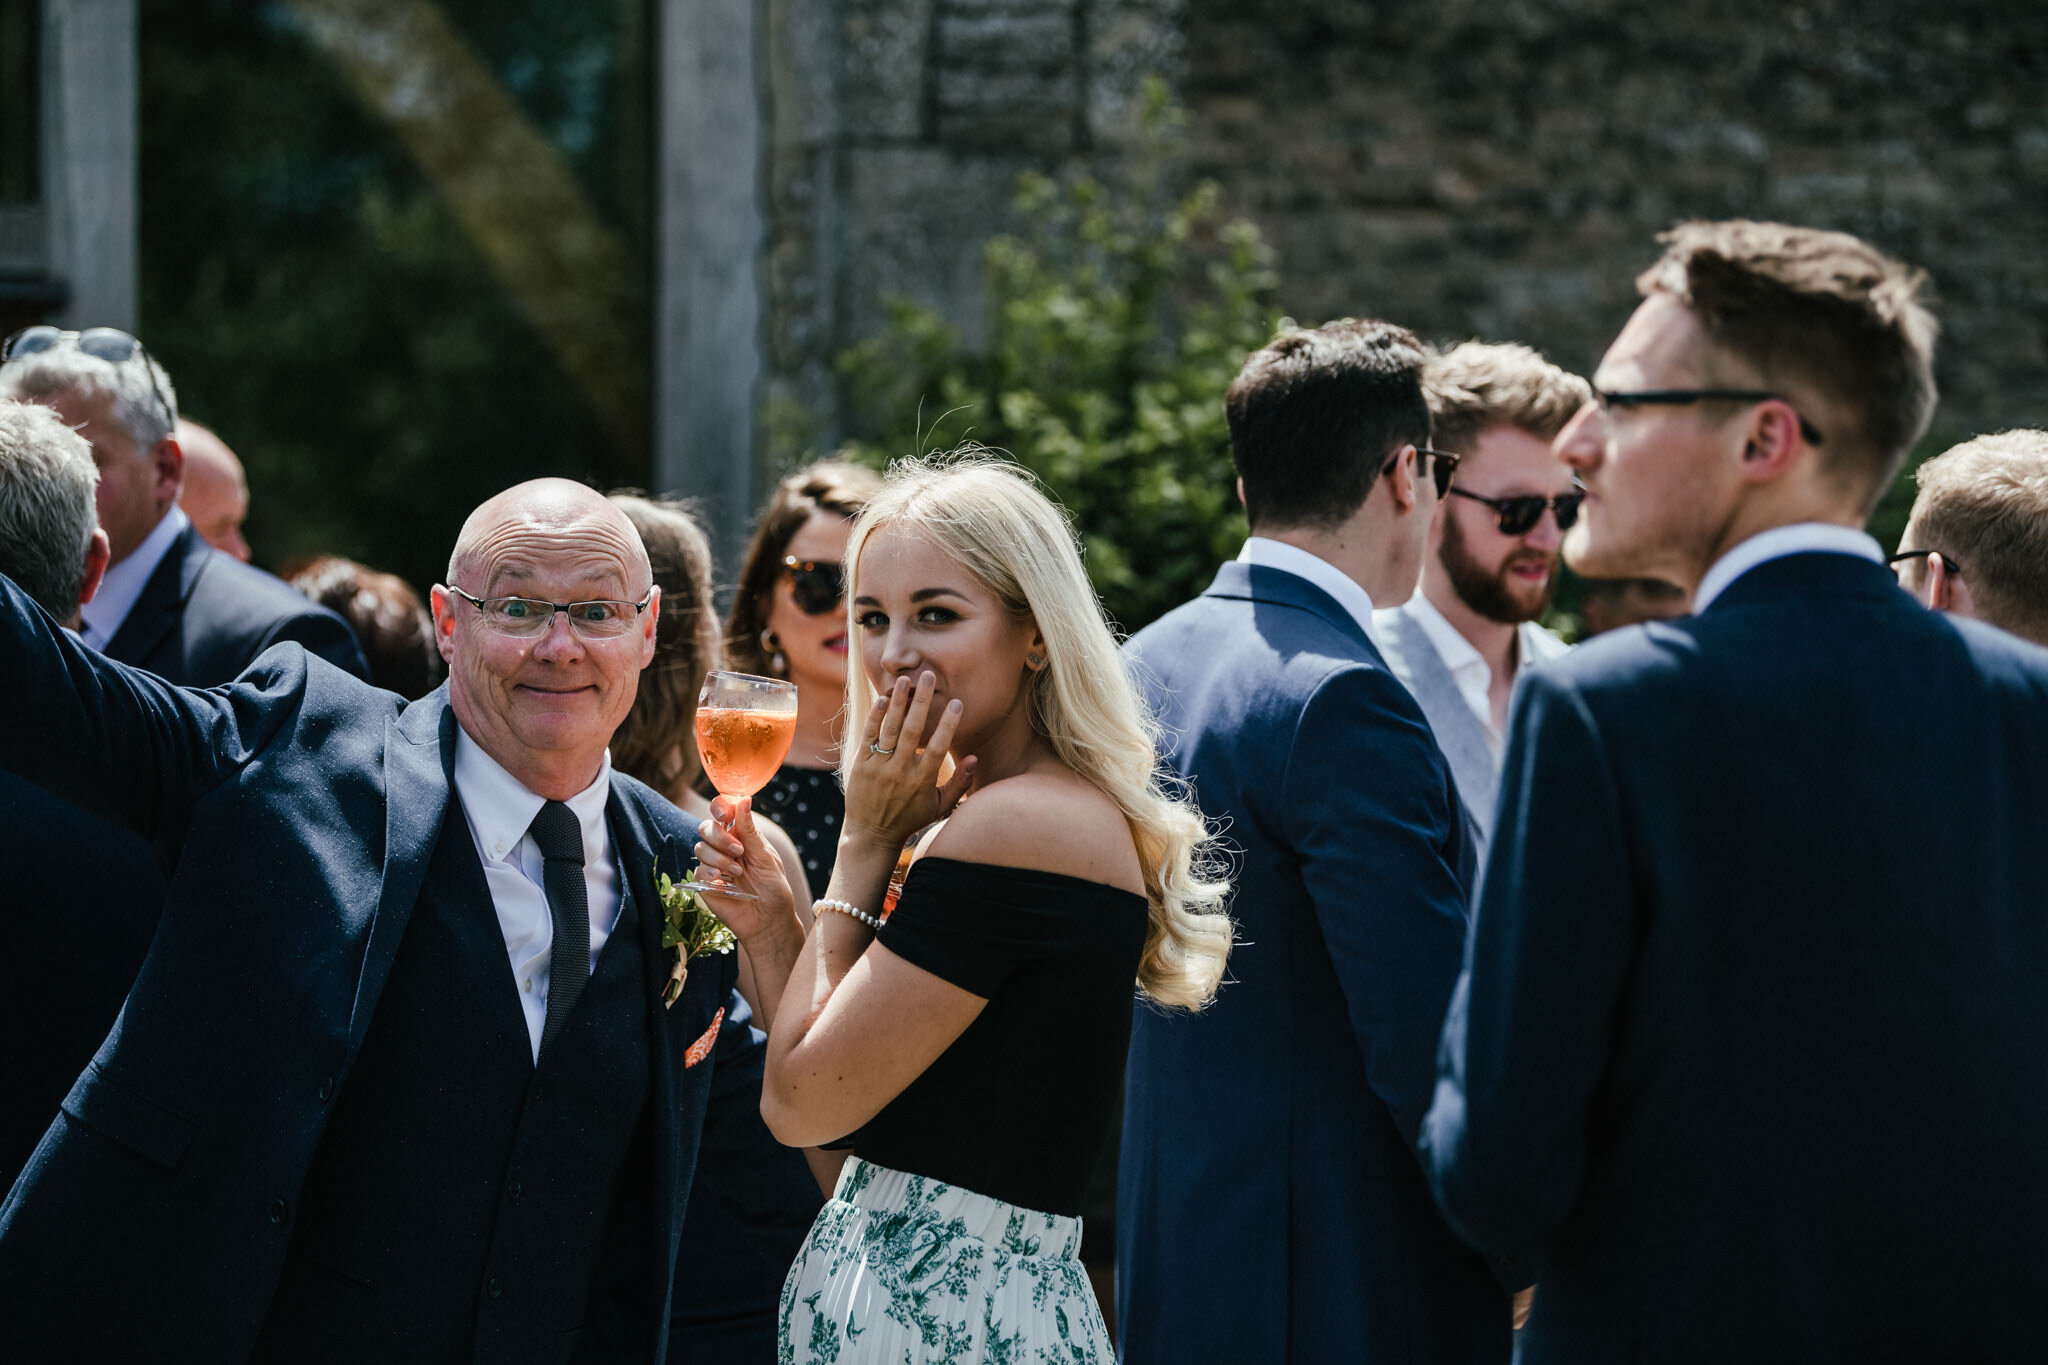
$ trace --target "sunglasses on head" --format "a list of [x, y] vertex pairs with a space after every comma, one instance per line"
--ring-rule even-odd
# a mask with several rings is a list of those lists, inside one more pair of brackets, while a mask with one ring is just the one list
[[75, 332], [45, 324], [26, 327], [9, 336], [0, 347], [0, 364], [58, 348], [69, 339], [79, 352], [118, 367], [138, 356], [142, 357], [142, 367], [153, 392], [167, 419], [175, 426], [176, 414], [158, 382], [146, 349], [138, 339], [123, 330], [110, 327], [97, 327]]
[[1554, 510], [1557, 525], [1560, 532], [1569, 530], [1575, 523], [1586, 494], [1582, 488], [1550, 498], [1531, 495], [1505, 498], [1491, 498], [1457, 487], [1450, 487], [1448, 492], [1486, 505], [1496, 513], [1498, 531], [1507, 537], [1524, 535], [1535, 528], [1546, 509]]
[[792, 556], [785, 556], [783, 570], [791, 585], [792, 601], [805, 615], [818, 616], [835, 611], [840, 605], [844, 591], [843, 564], [833, 561], [800, 560]]

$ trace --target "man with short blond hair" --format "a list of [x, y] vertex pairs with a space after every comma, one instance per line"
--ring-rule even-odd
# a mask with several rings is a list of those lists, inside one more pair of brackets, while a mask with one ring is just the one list
[[1590, 396], [1587, 384], [1525, 345], [1469, 342], [1432, 356], [1422, 375], [1438, 448], [1462, 457], [1432, 520], [1420, 588], [1405, 604], [1375, 613], [1376, 636], [1391, 668], [1419, 701], [1454, 774], [1481, 853], [1490, 834], [1509, 700], [1521, 669], [1560, 656], [1567, 646], [1538, 623], [1555, 592], [1564, 533], [1573, 525], [1581, 500], [1570, 471], [1551, 454], [1550, 442]]
[[1564, 555], [1589, 575], [1661, 578], [1693, 596], [1694, 616], [1611, 631], [1525, 676], [1514, 706], [1496, 829], [1443, 1039], [1423, 1150], [1440, 1207], [1467, 1239], [1491, 1255], [1528, 1256], [1540, 1266], [1533, 1311], [1516, 1353], [1523, 1365], [1685, 1361], [2039, 1360], [2039, 1285], [2048, 1284], [2048, 1082], [2038, 1056], [2048, 1029], [2048, 917], [2040, 912], [2048, 875], [2048, 654], [1979, 623], [1926, 613], [1899, 589], [1863, 524], [1932, 415], [1934, 322], [1916, 296], [1920, 275], [1852, 236], [1774, 223], [1684, 224], [1639, 283], [1644, 298], [1592, 376], [1595, 395], [1555, 443], [1589, 493]]
[[2037, 643], [2048, 644], [2048, 431], [2017, 429], [1975, 438], [1925, 462], [1915, 475], [1920, 490], [1894, 560], [1903, 584], [1930, 607], [1981, 620]]

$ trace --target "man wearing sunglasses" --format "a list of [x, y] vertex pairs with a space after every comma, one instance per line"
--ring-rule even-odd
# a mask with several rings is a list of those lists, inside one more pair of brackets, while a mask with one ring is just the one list
[[38, 325], [15, 334], [0, 347], [0, 397], [50, 406], [89, 442], [100, 475], [96, 507], [112, 555], [98, 594], [82, 613], [81, 636], [93, 648], [181, 685], [210, 686], [228, 682], [271, 645], [290, 639], [361, 678], [368, 668], [349, 627], [339, 616], [306, 600], [281, 581], [211, 547], [178, 504], [186, 459], [176, 436], [176, 396], [169, 377], [134, 336], [105, 326], [76, 332]]
[[1490, 834], [1510, 696], [1522, 668], [1556, 658], [1567, 646], [1537, 623], [1554, 593], [1564, 534], [1575, 523], [1581, 498], [1571, 474], [1551, 453], [1550, 442], [1589, 396], [1588, 385], [1522, 345], [1469, 342], [1432, 357], [1423, 377], [1438, 446], [1461, 457], [1431, 524], [1420, 589], [1404, 605], [1376, 612], [1376, 631], [1389, 665], [1416, 696], [1452, 769], [1481, 853]]
[[[1167, 737], [1166, 760], [1192, 784], [1204, 814], [1234, 848], [1231, 914], [1239, 929], [1228, 984], [1201, 1014], [1139, 1011], [1133, 1022], [1119, 1178], [1117, 1296], [1124, 1365], [1319, 1365], [1334, 1361], [1506, 1362], [1515, 1267], [1492, 1267], [1455, 1237], [1432, 1208], [1413, 1142], [1429, 1099], [1438, 1029], [1461, 958], [1473, 853], [1451, 774], [1416, 701], [1388, 668], [1373, 639], [1373, 603], [1401, 603], [1417, 583], [1429, 519], [1457, 457], [1434, 452], [1421, 378], [1426, 351], [1410, 332], [1383, 322], [1348, 320], [1283, 334], [1248, 358], [1224, 399], [1251, 537], [1203, 595], [1137, 633], [1128, 648]], [[1219, 1277], [1218, 1248], [1243, 1248]]]
[[1644, 298], [1591, 377], [1595, 392], [1555, 445], [1590, 494], [1564, 544], [1567, 562], [1592, 577], [1658, 577], [1692, 594], [1693, 616], [1609, 632], [1526, 676], [1515, 698], [1499, 809], [1461, 979], [1444, 1024], [1436, 1099], [1423, 1136], [1438, 1202], [1465, 1237], [1491, 1254], [1534, 1256], [1542, 1271], [1516, 1358], [1528, 1365], [1661, 1361], [2040, 1360], [2039, 1287], [2048, 1283], [2048, 1075], [2040, 1061], [2048, 1026], [2048, 653], [1977, 623], [1925, 611], [1901, 590], [1863, 525], [1931, 420], [1935, 321], [1917, 297], [1921, 275], [1847, 234], [1740, 220], [1680, 225], [1637, 284]]

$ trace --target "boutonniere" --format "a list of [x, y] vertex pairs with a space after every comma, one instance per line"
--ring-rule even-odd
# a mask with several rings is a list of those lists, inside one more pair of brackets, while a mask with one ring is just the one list
[[682, 993], [687, 976], [687, 964], [702, 956], [731, 953], [736, 945], [736, 936], [713, 912], [696, 886], [696, 870], [693, 866], [679, 882], [663, 872], [657, 874], [656, 889], [663, 913], [662, 945], [671, 951], [670, 974], [662, 993], [665, 1008], [672, 1006]]

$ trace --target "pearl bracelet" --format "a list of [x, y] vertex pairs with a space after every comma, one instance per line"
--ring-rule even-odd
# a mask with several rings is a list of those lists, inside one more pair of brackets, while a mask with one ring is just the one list
[[814, 901], [814, 915], [820, 912], [835, 912], [844, 914], [875, 931], [879, 931], [882, 926], [882, 920], [847, 901], [834, 898], [820, 898]]

